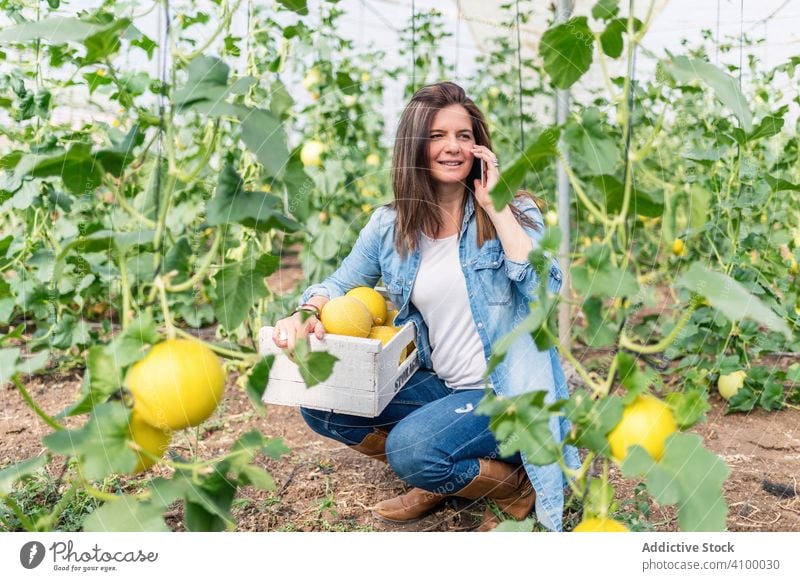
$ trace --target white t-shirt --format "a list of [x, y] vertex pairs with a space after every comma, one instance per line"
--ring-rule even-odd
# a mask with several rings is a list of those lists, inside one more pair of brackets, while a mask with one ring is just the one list
[[484, 389], [483, 376], [486, 369], [486, 362], [481, 341], [471, 312], [464, 275], [460, 266], [458, 242], [458, 234], [445, 238], [434, 240], [422, 234], [420, 244], [420, 265], [411, 296], [411, 301], [420, 312], [428, 328], [433, 369], [448, 387], [456, 389]]

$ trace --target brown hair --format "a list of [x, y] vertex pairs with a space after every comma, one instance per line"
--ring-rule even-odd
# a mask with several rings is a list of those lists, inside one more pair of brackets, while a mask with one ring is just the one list
[[[420, 232], [437, 233], [443, 224], [440, 212], [431, 212], [429, 208], [437, 206], [435, 189], [430, 170], [428, 140], [434, 116], [443, 108], [453, 105], [461, 105], [472, 118], [472, 129], [476, 144], [492, 149], [488, 126], [482, 113], [461, 87], [451, 82], [443, 82], [423, 87], [415, 93], [403, 112], [399, 123], [394, 147], [392, 173], [394, 200], [392, 206], [396, 211], [396, 224], [395, 245], [401, 256], [416, 249]], [[477, 224], [477, 243], [480, 247], [486, 241], [497, 237], [496, 231], [486, 212], [476, 204], [475, 209]], [[509, 205], [517, 220], [524, 226], [538, 230], [539, 226], [514, 206]], [[479, 178], [479, 166], [475, 164], [466, 180], [466, 194], [473, 193], [473, 181]], [[515, 195], [529, 197], [541, 210], [545, 206], [542, 200], [524, 191], [520, 191]]]

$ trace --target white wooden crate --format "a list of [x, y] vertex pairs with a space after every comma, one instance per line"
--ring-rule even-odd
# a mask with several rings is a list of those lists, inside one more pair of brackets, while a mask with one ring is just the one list
[[400, 355], [404, 348], [417, 338], [414, 323], [407, 323], [384, 347], [379, 340], [326, 334], [322, 342], [311, 334], [310, 345], [312, 351], [327, 351], [338, 358], [331, 375], [323, 383], [307, 388], [296, 365], [272, 342], [273, 327], [263, 327], [259, 334], [259, 353], [265, 356], [271, 354], [276, 356], [263, 398], [264, 403], [303, 407], [367, 417], [377, 417], [418, 368], [417, 349], [413, 350], [400, 365]]

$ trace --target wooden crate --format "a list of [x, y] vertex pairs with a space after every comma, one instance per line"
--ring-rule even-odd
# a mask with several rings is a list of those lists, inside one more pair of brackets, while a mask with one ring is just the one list
[[379, 340], [326, 334], [322, 342], [312, 335], [310, 341], [311, 351], [327, 351], [338, 358], [331, 375], [326, 381], [307, 389], [297, 367], [272, 340], [273, 327], [262, 327], [259, 336], [259, 351], [261, 355], [275, 354], [276, 358], [271, 370], [268, 384], [263, 397], [265, 403], [293, 406], [299, 406], [366, 417], [377, 417], [418, 368], [417, 349], [413, 350], [400, 365], [400, 355], [407, 345], [417, 338], [414, 323], [407, 323], [384, 347]]

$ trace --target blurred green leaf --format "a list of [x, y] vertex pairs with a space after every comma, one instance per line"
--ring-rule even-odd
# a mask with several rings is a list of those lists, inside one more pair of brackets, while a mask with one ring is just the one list
[[686, 288], [703, 297], [715, 308], [732, 321], [738, 321], [748, 318], [752, 319], [772, 330], [783, 333], [787, 338], [791, 338], [792, 334], [786, 322], [775, 313], [743, 285], [725, 274], [709, 270], [698, 262], [694, 262], [689, 268], [679, 279], [675, 286]]
[[739, 120], [743, 129], [748, 133], [752, 131], [752, 115], [747, 100], [739, 88], [738, 81], [709, 62], [699, 59], [690, 59], [684, 56], [676, 56], [669, 62], [664, 64], [664, 68], [680, 83], [689, 83], [699, 78], [713, 89], [716, 97], [720, 102], [734, 113]]

